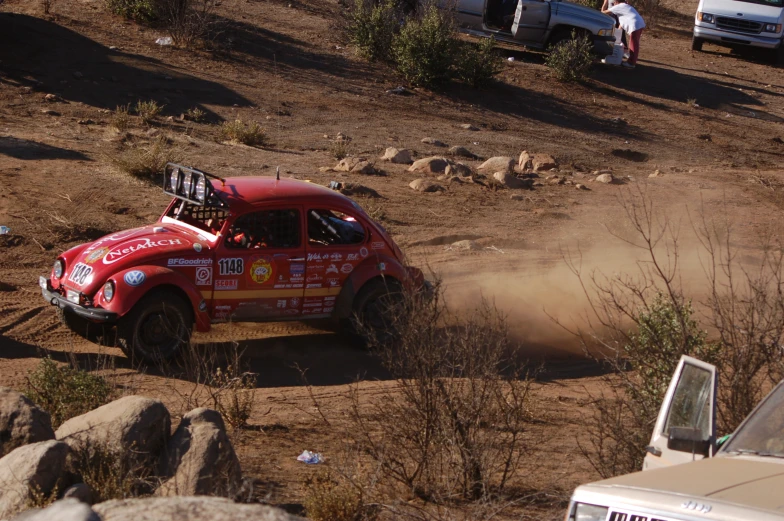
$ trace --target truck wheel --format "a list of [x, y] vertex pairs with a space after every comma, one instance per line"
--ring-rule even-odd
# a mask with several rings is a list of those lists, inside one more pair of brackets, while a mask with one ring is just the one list
[[191, 308], [179, 297], [167, 292], [154, 292], [143, 297], [118, 323], [118, 345], [129, 358], [152, 363], [172, 360], [189, 341], [193, 325], [193, 314]]
[[111, 345], [110, 336], [111, 326], [95, 323], [79, 316], [74, 313], [63, 308], [57, 307], [56, 312], [59, 321], [69, 329], [80, 336], [91, 342], [105, 346]]
[[704, 40], [695, 36], [693, 36], [691, 47], [692, 51], [702, 51], [702, 47], [704, 42]]
[[[552, 35], [550, 36], [549, 43], [552, 48], [554, 48], [563, 42], [572, 39], [572, 31], [564, 28], [561, 28], [554, 31]], [[575, 36], [579, 36], [579, 33], [575, 32]]]
[[396, 332], [395, 308], [401, 303], [403, 298], [402, 287], [397, 280], [388, 277], [384, 279], [376, 279], [366, 283], [355, 297], [353, 307], [354, 314], [351, 320], [350, 331], [366, 343], [384, 343], [392, 338]]

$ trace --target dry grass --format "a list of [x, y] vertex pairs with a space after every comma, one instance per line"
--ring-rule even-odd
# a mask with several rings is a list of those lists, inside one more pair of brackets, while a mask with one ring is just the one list
[[135, 106], [135, 111], [141, 118], [145, 124], [150, 124], [161, 114], [163, 107], [153, 100], [145, 101], [139, 100]]
[[180, 158], [178, 150], [170, 144], [168, 138], [162, 135], [153, 139], [150, 143], [143, 145], [132, 143], [126, 146], [126, 148], [110, 158], [111, 161], [119, 171], [139, 179], [152, 180], [162, 173], [167, 162], [179, 162]]
[[239, 119], [235, 119], [237, 120], [224, 122], [220, 127], [219, 134], [221, 140], [252, 146], [264, 146], [267, 142], [266, 131], [256, 122], [252, 121], [247, 123]]
[[120, 132], [123, 132], [130, 128], [132, 121], [132, 117], [130, 113], [130, 105], [124, 105], [122, 106], [117, 106], [112, 115], [111, 126]]

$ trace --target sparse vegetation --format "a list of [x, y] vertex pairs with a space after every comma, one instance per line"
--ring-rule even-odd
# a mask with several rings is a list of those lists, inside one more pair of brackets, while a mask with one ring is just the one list
[[41, 0], [41, 4], [45, 15], [49, 15], [52, 7], [54, 5], [55, 1], [56, 0]]
[[197, 107], [194, 107], [187, 110], [185, 114], [186, 119], [199, 123], [206, 121], [206, 112]]
[[130, 113], [130, 105], [124, 105], [120, 106], [117, 106], [112, 114], [111, 125], [112, 127], [121, 132], [126, 131], [131, 125], [132, 121], [132, 117]]
[[333, 141], [330, 147], [330, 151], [333, 157], [339, 161], [345, 158], [349, 155], [351, 147], [351, 141], [348, 139], [342, 139], [338, 138]]
[[371, 61], [391, 61], [391, 55], [392, 43], [400, 24], [401, 13], [394, 0], [355, 0], [348, 14], [347, 33], [350, 40], [356, 47], [359, 55]]
[[376, 511], [365, 504], [361, 489], [346, 480], [336, 476], [332, 473], [325, 471], [317, 474], [306, 482], [308, 491], [303, 502], [307, 516], [315, 521], [373, 521], [377, 516]]
[[151, 471], [152, 465], [142, 455], [130, 454], [99, 445], [83, 445], [75, 449], [72, 460], [73, 471], [90, 489], [93, 495], [93, 501], [97, 503], [114, 499], [124, 499], [149, 494], [152, 490]]
[[167, 162], [179, 162], [180, 158], [179, 151], [171, 145], [168, 138], [164, 134], [154, 138], [147, 144], [128, 143], [123, 150], [110, 158], [113, 164], [122, 172], [140, 179], [151, 180], [162, 173]]
[[144, 123], [149, 125], [151, 123], [161, 114], [163, 107], [153, 100], [143, 101], [139, 100], [134, 107], [135, 112], [138, 114]]
[[584, 80], [593, 63], [594, 58], [592, 54], [593, 44], [587, 35], [578, 35], [573, 32], [571, 38], [562, 41], [551, 49], [545, 60], [546, 65], [551, 69], [551, 73], [558, 81], [565, 82], [579, 82]]
[[502, 71], [503, 61], [501, 57], [497, 54], [495, 40], [491, 38], [483, 38], [478, 45], [467, 43], [463, 43], [461, 50], [456, 54], [456, 65], [457, 75], [461, 80], [475, 88], [483, 88], [488, 86], [495, 76]]
[[210, 385], [215, 407], [221, 414], [229, 425], [235, 429], [239, 429], [246, 426], [253, 409], [256, 384], [256, 375], [248, 372], [242, 372], [239, 366], [239, 358], [237, 361], [225, 369], [217, 368], [214, 373]]
[[140, 22], [150, 22], [158, 19], [160, 14], [159, 6], [156, 0], [107, 0], [107, 4], [111, 12], [117, 15]]
[[100, 376], [65, 365], [60, 366], [50, 358], [44, 358], [27, 378], [26, 395], [37, 404], [51, 416], [52, 424], [55, 429], [70, 418], [80, 415], [107, 403], [112, 399], [113, 391], [108, 382]]
[[392, 52], [396, 68], [403, 77], [412, 84], [432, 88], [443, 84], [452, 78], [454, 74], [455, 53], [457, 49], [455, 35], [456, 27], [453, 15], [451, 11], [441, 9], [434, 3], [426, 6], [420, 16], [408, 18], [393, 41]]
[[262, 127], [255, 121], [245, 122], [240, 119], [235, 119], [237, 120], [224, 122], [220, 128], [219, 135], [221, 140], [253, 146], [264, 146], [267, 142], [266, 133]]
[[215, 8], [219, 3], [215, 0], [157, 0], [159, 4], [159, 10], [169, 33], [175, 45], [187, 48], [192, 48], [210, 38], [216, 23]]

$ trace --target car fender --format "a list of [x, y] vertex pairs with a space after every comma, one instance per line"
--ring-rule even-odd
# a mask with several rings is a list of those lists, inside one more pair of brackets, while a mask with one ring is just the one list
[[108, 278], [115, 284], [115, 295], [111, 302], [106, 302], [103, 295], [103, 288], [95, 295], [95, 303], [121, 317], [128, 313], [139, 300], [150, 291], [163, 286], [171, 286], [175, 292], [186, 298], [192, 309], [197, 331], [208, 332], [210, 328], [210, 318], [201, 292], [193, 282], [180, 273], [164, 267], [151, 265], [143, 265], [120, 271]]
[[372, 255], [356, 266], [344, 283], [336, 301], [335, 317], [340, 318], [349, 318], [353, 312], [353, 303], [356, 296], [364, 285], [369, 281], [376, 278], [391, 278], [405, 285], [409, 282], [409, 275], [403, 266], [392, 256], [380, 253]]

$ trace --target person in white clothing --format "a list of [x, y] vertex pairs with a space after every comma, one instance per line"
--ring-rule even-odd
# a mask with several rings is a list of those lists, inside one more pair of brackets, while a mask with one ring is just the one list
[[[624, 58], [628, 58], [628, 46], [626, 32], [621, 29], [621, 42], [623, 46], [624, 50]], [[600, 11], [605, 12], [616, 4], [616, 0], [604, 0]], [[619, 20], [617, 15], [610, 15], [615, 19], [616, 23], [615, 27], [620, 27]]]
[[601, 10], [603, 13], [617, 16], [621, 27], [629, 36], [629, 59], [622, 65], [628, 68], [634, 68], [639, 57], [640, 41], [641, 35], [643, 30], [646, 26], [644, 20], [636, 10], [624, 0], [615, 0], [615, 5], [606, 9]]

